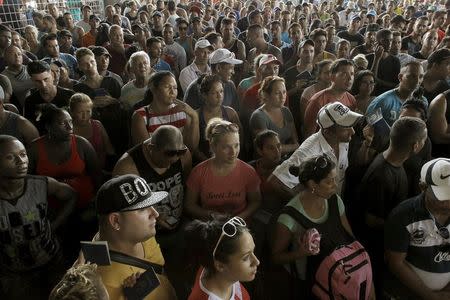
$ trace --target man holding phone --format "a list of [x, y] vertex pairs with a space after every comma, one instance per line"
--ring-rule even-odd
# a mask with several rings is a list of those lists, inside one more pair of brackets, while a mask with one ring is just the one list
[[[99, 232], [93, 240], [98, 241], [107, 241], [110, 250], [114, 253], [119, 253], [119, 257], [126, 257], [129, 262], [112, 257], [112, 264], [108, 266], [99, 266], [97, 272], [101, 277], [111, 299], [124, 299], [125, 295], [124, 290], [127, 290], [127, 298], [131, 299], [130, 295], [141, 296], [140, 299], [151, 300], [168, 300], [177, 299], [174, 290], [167, 278], [161, 271], [164, 261], [160, 248], [155, 238], [156, 232], [156, 220], [159, 215], [154, 206], [168, 196], [168, 192], [152, 192], [149, 186], [143, 178], [135, 175], [124, 175], [113, 178], [107, 182], [99, 189], [96, 200], [96, 210], [99, 217]], [[124, 289], [123, 284], [125, 279], [129, 280], [130, 277], [138, 278], [131, 288]], [[137, 267], [140, 265], [153, 265], [154, 267]]]

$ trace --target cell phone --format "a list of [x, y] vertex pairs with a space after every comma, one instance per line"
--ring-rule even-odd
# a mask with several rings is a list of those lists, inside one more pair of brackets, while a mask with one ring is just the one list
[[99, 89], [95, 89], [94, 94], [95, 92], [95, 97], [99, 97], [106, 96], [108, 95], [108, 91], [107, 93], [106, 89], [102, 88], [97, 88]]
[[101, 266], [111, 265], [111, 260], [110, 258], [108, 245], [106, 241], [96, 241], [92, 242], [88, 241], [80, 241], [81, 247], [85, 260], [98, 265]]
[[142, 300], [161, 284], [153, 268], [151, 267], [140, 275], [133, 287], [124, 287], [123, 290], [125, 296], [127, 300]]

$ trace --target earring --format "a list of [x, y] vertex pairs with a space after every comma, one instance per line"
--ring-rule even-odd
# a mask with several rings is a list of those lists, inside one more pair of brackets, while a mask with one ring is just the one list
[[312, 190], [312, 194], [316, 193], [315, 192], [315, 188], [313, 186]]

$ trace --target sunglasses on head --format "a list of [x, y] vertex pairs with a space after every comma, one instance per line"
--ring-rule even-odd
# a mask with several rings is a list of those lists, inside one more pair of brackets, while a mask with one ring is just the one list
[[246, 222], [242, 218], [235, 216], [222, 225], [222, 232], [217, 242], [213, 251], [213, 260], [215, 257], [215, 255], [218, 247], [224, 236], [231, 237], [235, 236], [238, 230], [237, 231], [237, 226], [244, 227], [246, 226]]
[[327, 156], [323, 155], [318, 157], [315, 159], [314, 167], [314, 170], [321, 169], [323, 169], [327, 167], [329, 162], [329, 160]]

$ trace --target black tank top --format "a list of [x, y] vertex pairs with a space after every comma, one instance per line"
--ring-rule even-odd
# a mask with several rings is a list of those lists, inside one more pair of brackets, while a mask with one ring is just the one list
[[162, 174], [158, 174], [149, 164], [144, 156], [142, 146], [144, 145], [141, 143], [129, 150], [128, 153], [132, 158], [141, 177], [145, 179], [153, 192], [160, 191], [165, 191], [169, 193], [169, 196], [159, 203], [155, 205], [155, 208], [159, 214], [163, 216], [167, 219], [171, 219], [176, 224], [178, 224], [181, 218], [183, 206], [184, 188], [185, 179], [183, 176], [183, 167], [180, 159], [173, 164]]

